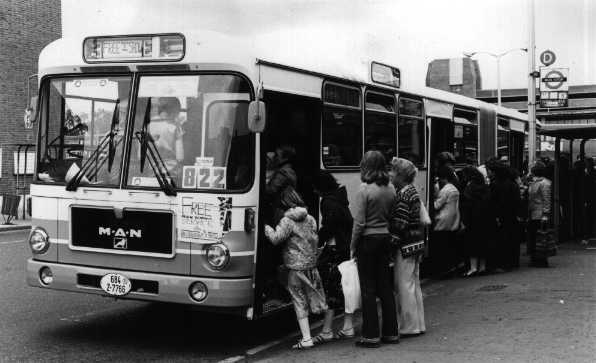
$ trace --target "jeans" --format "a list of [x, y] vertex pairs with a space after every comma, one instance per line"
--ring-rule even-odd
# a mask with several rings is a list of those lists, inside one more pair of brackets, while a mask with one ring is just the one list
[[380, 341], [379, 330], [379, 323], [376, 296], [381, 300], [382, 320], [382, 336], [388, 338], [396, 338], [398, 334], [398, 326], [396, 312], [396, 307], [391, 279], [391, 271], [389, 265], [389, 260], [391, 255], [390, 236], [387, 234], [365, 235], [358, 245], [356, 251], [357, 262], [362, 298], [362, 338], [367, 341], [376, 342]]

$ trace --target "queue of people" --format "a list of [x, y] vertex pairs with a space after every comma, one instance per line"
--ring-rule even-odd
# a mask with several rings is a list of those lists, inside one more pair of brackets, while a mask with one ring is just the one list
[[[332, 325], [335, 312], [343, 309], [344, 304], [339, 263], [355, 257], [360, 281], [363, 320], [362, 335], [354, 344], [361, 347], [378, 347], [381, 343], [390, 344], [398, 343], [400, 338], [420, 335], [425, 332], [423, 305], [419, 277], [419, 262], [423, 249], [403, 254], [403, 247], [415, 242], [424, 243], [423, 227], [420, 221], [421, 201], [412, 183], [417, 171], [412, 163], [404, 159], [393, 159], [390, 174], [387, 170], [385, 157], [379, 151], [368, 151], [361, 162], [361, 185], [355, 198], [354, 216], [350, 213], [346, 189], [338, 183], [329, 172], [321, 170], [313, 182], [313, 188], [320, 197], [321, 225], [317, 232], [316, 224], [296, 190], [296, 178], [292, 168], [293, 148], [282, 146], [268, 158], [268, 181], [266, 191], [272, 212], [268, 219], [272, 225], [265, 226], [265, 235], [274, 245], [283, 245], [283, 263], [287, 271], [286, 288], [291, 296], [302, 337], [292, 348], [304, 349], [333, 340], [355, 338], [352, 313], [345, 313], [342, 328], [334, 332]], [[308, 318], [309, 313], [325, 315], [322, 331], [315, 336], [311, 336]], [[376, 298], [381, 300], [382, 323], [380, 328]]]
[[[532, 267], [548, 267], [547, 257], [553, 254], [554, 242], [549, 234], [551, 213], [551, 182], [547, 177], [547, 166], [539, 161], [531, 168], [531, 172], [522, 178], [517, 171], [507, 165], [506, 160], [490, 159], [482, 167], [467, 166], [456, 172], [450, 162], [450, 158], [443, 153], [437, 159], [439, 163], [436, 173], [437, 184], [435, 188], [434, 209], [435, 220], [431, 250], [431, 254], [440, 258], [436, 264], [441, 272], [462, 270], [467, 267], [463, 275], [467, 277], [486, 272], [503, 270], [508, 271], [520, 267], [520, 246], [525, 240]], [[537, 238], [540, 238], [539, 249], [535, 248]]]
[[[268, 156], [267, 185], [265, 189], [272, 213], [266, 218], [265, 234], [272, 244], [282, 246], [283, 263], [287, 273], [284, 282], [292, 300], [302, 337], [292, 348], [303, 349], [334, 340], [355, 337], [352, 313], [345, 313], [342, 328], [334, 332], [332, 325], [335, 312], [343, 310], [344, 300], [339, 265], [346, 260], [355, 259], [361, 292], [362, 320], [361, 337], [354, 342], [359, 347], [374, 348], [384, 344], [396, 344], [402, 338], [418, 336], [426, 332], [420, 277], [420, 263], [428, 248], [425, 244], [425, 227], [431, 224], [431, 219], [413, 184], [417, 171], [413, 163], [403, 158], [393, 158], [388, 172], [385, 155], [377, 151], [366, 151], [360, 165], [360, 183], [350, 212], [346, 189], [328, 172], [321, 170], [311, 184], [320, 199], [321, 224], [320, 229], [296, 189], [297, 177], [292, 167], [295, 150], [288, 146], [282, 146]], [[550, 182], [545, 176], [544, 165], [537, 163], [523, 180], [500, 160], [490, 160], [481, 168], [467, 166], [456, 173], [448, 153], [443, 153], [437, 165], [437, 182], [432, 210], [433, 217], [430, 256], [440, 256], [443, 270], [453, 267], [450, 263], [464, 261], [468, 268], [464, 275], [469, 276], [497, 269], [509, 270], [519, 267], [520, 243], [525, 236], [524, 222], [528, 221], [528, 251], [534, 266], [546, 266], [548, 255], [537, 241], [537, 237], [550, 219]], [[319, 334], [311, 336], [308, 317], [310, 313], [324, 315], [323, 327]], [[528, 201], [523, 213], [523, 201]], [[378, 310], [377, 297], [381, 302]]]

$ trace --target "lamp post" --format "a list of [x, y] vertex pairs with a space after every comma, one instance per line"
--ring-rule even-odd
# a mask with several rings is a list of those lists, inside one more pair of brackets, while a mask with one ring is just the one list
[[497, 101], [499, 108], [501, 105], [501, 97], [500, 74], [500, 61], [502, 57], [514, 51], [523, 51], [527, 52], [527, 48], [514, 48], [498, 54], [482, 51], [468, 52], [464, 52], [463, 55], [470, 58], [477, 54], [485, 54], [490, 56], [496, 59], [497, 69]]

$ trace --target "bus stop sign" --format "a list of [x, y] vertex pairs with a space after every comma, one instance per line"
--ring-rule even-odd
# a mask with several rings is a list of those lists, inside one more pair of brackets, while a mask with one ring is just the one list
[[540, 61], [547, 67], [551, 65], [556, 61], [556, 57], [554, 52], [550, 50], [546, 50], [540, 54]]
[[544, 108], [559, 107], [566, 107], [568, 104], [568, 76], [569, 68], [554, 68], [540, 67], [540, 106]]

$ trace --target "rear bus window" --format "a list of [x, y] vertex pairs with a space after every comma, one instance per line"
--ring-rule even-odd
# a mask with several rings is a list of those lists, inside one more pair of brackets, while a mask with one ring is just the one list
[[322, 159], [325, 167], [335, 167], [358, 166], [362, 156], [362, 139], [361, 92], [359, 88], [340, 85], [333, 83], [327, 83], [324, 87], [324, 101], [325, 105], [323, 114], [322, 127]]

